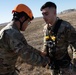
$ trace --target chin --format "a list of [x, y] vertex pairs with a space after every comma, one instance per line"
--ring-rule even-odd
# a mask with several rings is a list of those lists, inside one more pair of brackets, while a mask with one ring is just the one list
[[49, 24], [47, 21], [46, 24]]
[[21, 29], [21, 31], [25, 31], [25, 29]]
[[50, 24], [48, 23], [50, 22], [46, 21], [45, 20], [46, 24]]
[[25, 29], [22, 30], [25, 31]]

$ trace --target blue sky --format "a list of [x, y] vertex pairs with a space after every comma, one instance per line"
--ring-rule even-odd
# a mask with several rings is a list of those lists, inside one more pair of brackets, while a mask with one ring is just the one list
[[50, 1], [54, 2], [57, 6], [57, 11], [58, 13], [64, 10], [71, 9], [76, 9], [76, 0], [0, 0], [0, 24], [3, 23], [11, 21], [12, 17], [12, 13], [11, 12], [12, 10], [16, 5], [21, 3], [25, 4], [30, 7], [34, 15], [34, 17], [38, 17], [42, 16], [41, 13], [40, 9], [43, 4], [48, 1]]

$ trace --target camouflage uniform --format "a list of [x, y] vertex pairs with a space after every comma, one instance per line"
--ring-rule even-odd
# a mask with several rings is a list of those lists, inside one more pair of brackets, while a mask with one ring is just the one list
[[24, 37], [20, 32], [17, 27], [15, 23], [14, 25], [14, 22], [10, 22], [8, 25], [3, 28], [0, 32], [0, 75], [17, 75], [12, 73], [15, 71], [15, 66], [18, 56], [21, 56], [23, 59], [25, 63], [26, 61], [26, 63], [38, 66], [42, 66], [47, 64], [49, 62], [47, 57], [44, 57], [40, 55], [40, 51], [39, 51], [35, 49], [29, 45], [27, 43]]
[[[61, 24], [58, 30], [56, 37], [57, 43], [56, 43], [56, 50], [55, 51], [54, 57], [56, 59], [56, 63], [57, 61], [61, 61], [56, 64], [60, 64], [62, 59], [64, 60], [64, 57], [66, 57], [66, 55], [67, 55], [68, 51], [67, 49], [70, 44], [74, 47], [74, 50], [73, 50], [73, 60], [75, 61], [74, 63], [74, 65], [76, 65], [76, 32], [75, 29], [71, 26], [71, 24], [63, 20], [61, 23]], [[49, 26], [49, 30], [48, 30], [48, 25], [47, 24], [44, 26], [44, 29], [43, 32], [44, 32], [44, 44], [43, 44], [43, 48], [42, 51], [47, 53], [47, 41], [46, 41], [46, 38], [45, 38], [46, 36], [49, 36], [50, 33], [50, 36], [52, 35], [52, 30], [54, 27], [56, 23], [53, 26]], [[71, 65], [70, 63], [68, 67], [65, 67], [65, 68], [61, 68], [64, 71], [64, 75], [68, 74], [67, 75], [75, 75], [73, 74], [75, 72], [72, 69], [73, 68], [73, 65]], [[67, 65], [66, 62], [64, 62], [66, 66]], [[48, 35], [47, 32], [50, 32]], [[59, 20], [59, 18], [57, 20]], [[69, 67], [70, 65], [71, 67]], [[68, 60], [68, 59], [66, 58]], [[64, 67], [64, 65], [63, 66]], [[66, 72], [66, 71], [68, 71]], [[70, 61], [71, 62], [71, 61]], [[71, 71], [70, 70], [71, 70]], [[67, 73], [68, 72], [68, 73]]]

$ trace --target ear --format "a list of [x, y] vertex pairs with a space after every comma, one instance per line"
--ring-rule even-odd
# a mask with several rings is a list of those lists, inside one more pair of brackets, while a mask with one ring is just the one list
[[21, 23], [22, 22], [26, 19], [25, 18], [24, 16], [20, 18]]

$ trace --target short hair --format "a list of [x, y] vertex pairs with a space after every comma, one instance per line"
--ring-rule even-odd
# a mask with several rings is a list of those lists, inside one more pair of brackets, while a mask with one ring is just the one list
[[50, 7], [48, 8], [53, 7], [56, 9], [57, 7], [55, 3], [51, 2], [46, 2], [41, 8], [40, 10], [43, 11], [41, 10], [47, 7]]

